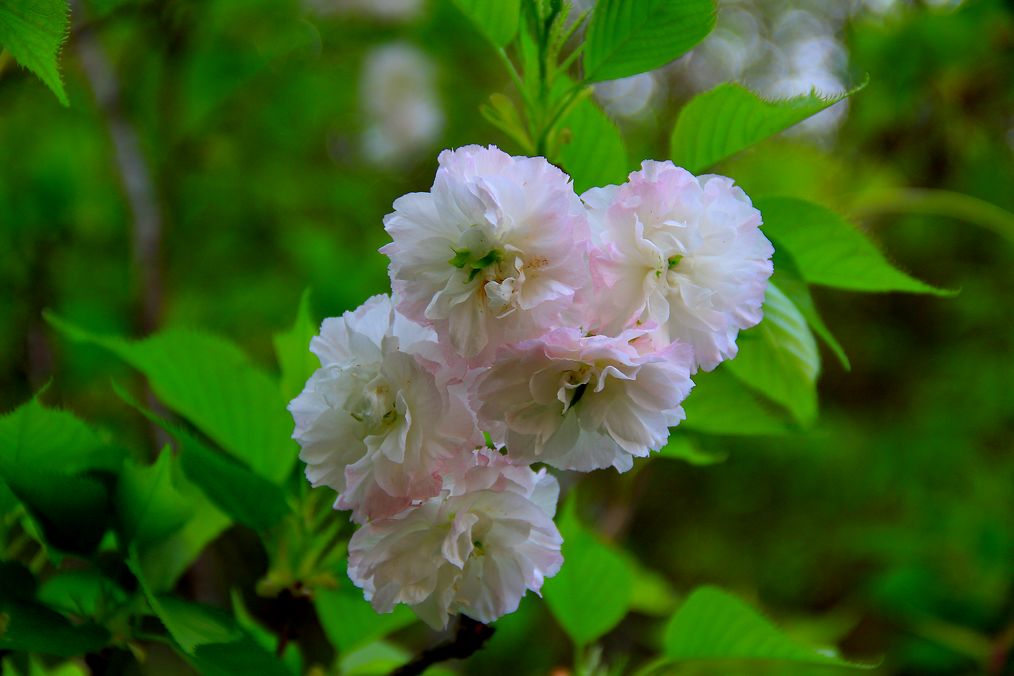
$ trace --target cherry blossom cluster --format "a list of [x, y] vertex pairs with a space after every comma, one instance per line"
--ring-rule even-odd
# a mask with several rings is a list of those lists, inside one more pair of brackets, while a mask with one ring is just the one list
[[578, 197], [567, 175], [541, 157], [512, 157], [493, 147], [470, 146], [442, 152], [432, 190], [400, 197], [383, 223], [393, 241], [380, 250], [389, 257], [393, 296], [374, 296], [358, 309], [324, 321], [310, 348], [322, 364], [290, 407], [309, 482], [338, 491], [335, 509], [349, 510], [358, 527], [349, 544], [349, 576], [380, 613], [404, 602], [435, 629], [459, 612], [486, 623], [515, 610], [527, 589], [535, 592], [560, 569], [562, 539], [553, 521], [559, 490], [556, 478], [533, 464], [583, 472], [610, 467], [626, 472], [634, 460], [666, 445], [670, 429], [685, 419], [682, 403], [693, 388], [692, 375], [735, 356], [737, 332], [758, 323], [774, 250], [759, 228], [762, 217], [742, 190], [722, 176], [695, 176], [669, 162], [646, 161], [623, 185], [595, 188]]

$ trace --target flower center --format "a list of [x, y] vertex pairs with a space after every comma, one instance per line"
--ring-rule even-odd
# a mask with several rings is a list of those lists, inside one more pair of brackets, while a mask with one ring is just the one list
[[582, 364], [577, 369], [566, 372], [562, 375], [558, 397], [564, 405], [563, 411], [563, 415], [576, 406], [582, 398], [586, 391], [591, 378], [592, 365], [588, 364]]
[[366, 385], [362, 394], [351, 399], [346, 409], [353, 418], [364, 424], [367, 436], [383, 433], [393, 425], [398, 417], [394, 393], [386, 379], [378, 375]]
[[680, 263], [685, 256], [678, 254], [674, 254], [664, 258], [660, 256], [656, 259], [654, 267], [654, 276], [658, 279], [665, 277], [667, 282], [673, 284], [673, 274]]
[[466, 273], [470, 282], [484, 270], [491, 266], [495, 266], [504, 260], [505, 255], [495, 238], [487, 226], [473, 225], [462, 235], [458, 248], [452, 248], [454, 255], [448, 262], [454, 267], [459, 269]]

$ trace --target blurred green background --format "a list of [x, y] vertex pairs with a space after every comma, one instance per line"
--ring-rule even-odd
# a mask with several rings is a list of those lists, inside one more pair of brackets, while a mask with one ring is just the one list
[[[866, 90], [802, 126], [719, 166], [753, 195], [794, 195], [833, 205], [868, 229], [898, 265], [939, 286], [961, 290], [956, 298], [819, 292], [817, 303], [852, 360], [850, 373], [825, 352], [820, 422], [814, 429], [778, 438], [702, 438], [698, 444], [728, 460], [708, 467], [655, 459], [622, 476], [606, 471], [581, 478], [581, 508], [587, 520], [659, 575], [676, 595], [704, 582], [723, 586], [763, 608], [791, 632], [814, 643], [838, 644], [850, 658], [884, 659], [878, 673], [1013, 673], [1014, 593], [1014, 235], [991, 220], [988, 203], [1014, 212], [1014, 4], [1009, 2], [927, 3], [756, 0], [720, 3], [719, 27], [709, 40], [675, 65], [596, 92], [627, 136], [632, 168], [643, 158], [664, 159], [676, 111], [695, 91], [736, 78], [771, 96], [842, 88], [871, 76]], [[43, 308], [98, 332], [141, 335], [164, 325], [199, 325], [239, 342], [261, 364], [272, 365], [271, 335], [292, 323], [301, 292], [311, 287], [315, 316], [333, 316], [387, 289], [382, 221], [397, 195], [430, 187], [439, 149], [477, 142], [518, 150], [477, 113], [492, 92], [515, 93], [493, 52], [449, 0], [162, 0], [90, 0], [73, 4], [73, 28], [61, 61], [71, 106], [63, 109], [36, 78], [10, 63], [0, 76], [0, 410], [11, 410], [48, 382], [47, 399], [145, 444], [149, 430], [111, 393], [108, 380], [137, 378], [98, 350], [63, 341], [44, 323]], [[470, 673], [542, 673], [571, 664], [571, 646], [540, 600], [527, 598], [479, 655], [455, 668]], [[235, 528], [214, 544], [205, 566], [227, 568], [229, 580], [257, 580], [266, 564], [256, 542]], [[606, 661], [650, 655], [657, 626], [648, 603], [602, 640]], [[417, 626], [402, 637], [411, 648], [433, 639]], [[219, 603], [222, 595], [191, 584], [191, 597]], [[165, 670], [184, 668], [166, 655]]]

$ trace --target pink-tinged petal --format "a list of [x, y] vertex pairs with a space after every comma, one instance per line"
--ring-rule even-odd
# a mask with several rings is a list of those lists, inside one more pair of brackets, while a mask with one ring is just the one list
[[399, 309], [411, 319], [434, 328], [439, 339], [474, 366], [489, 364], [498, 345], [539, 335], [571, 307], [576, 292], [589, 284], [587, 246], [589, 235], [585, 211], [567, 176], [543, 158], [512, 157], [493, 147], [469, 146], [441, 153], [432, 191], [407, 196], [394, 203], [395, 212], [385, 217], [385, 227], [393, 241], [381, 250], [390, 257], [392, 284], [399, 298]]
[[484, 448], [471, 456], [470, 467], [448, 478], [443, 493], [391, 517], [366, 522], [353, 536], [349, 544], [349, 577], [380, 612], [389, 612], [396, 603], [406, 603], [429, 625], [439, 630], [447, 626], [450, 616], [460, 613], [486, 623], [515, 610], [528, 589], [538, 593], [545, 578], [552, 576], [560, 569], [562, 539], [552, 519], [558, 489], [552, 477], [510, 464], [509, 460]]
[[345, 313], [342, 317], [328, 318], [323, 321], [319, 335], [312, 338], [309, 349], [318, 357], [323, 365], [345, 363], [355, 355], [365, 352], [379, 351], [381, 341], [389, 326], [392, 307], [390, 298], [384, 294], [372, 297], [354, 311]]
[[326, 335], [318, 341], [327, 348], [320, 353], [335, 359], [312, 376], [305, 389], [289, 406], [297, 426], [293, 436], [301, 446], [301, 457], [307, 464], [307, 475], [313, 485], [327, 485], [339, 492], [336, 507], [351, 510], [354, 522], [389, 517], [412, 503], [433, 497], [441, 490], [440, 470], [450, 459], [483, 443], [466, 398], [467, 389], [459, 374], [465, 369], [454, 360], [440, 362], [443, 354], [438, 344], [431, 342], [432, 331], [399, 315], [386, 297], [375, 297], [359, 310], [325, 322]]
[[771, 265], [772, 247], [760, 230], [761, 216], [744, 192], [726, 177], [710, 175], [697, 177], [669, 162], [645, 161], [623, 186], [607, 191], [591, 191], [584, 197], [600, 254], [593, 256], [593, 275], [614, 294], [603, 294], [597, 307], [601, 330], [613, 334], [629, 316], [664, 327], [668, 339], [681, 341], [695, 349], [695, 368], [710, 370], [723, 360], [735, 357], [738, 332], [758, 324]]
[[555, 329], [538, 338], [501, 348], [492, 366], [476, 378], [471, 397], [481, 426], [503, 425], [508, 455], [516, 462], [542, 462], [563, 469], [585, 471], [609, 467], [624, 471], [632, 467], [632, 457], [643, 456], [665, 444], [670, 428], [683, 419], [681, 404], [693, 386], [689, 376], [695, 361], [690, 346], [677, 342], [657, 348], [652, 326], [624, 331], [616, 336], [584, 335], [577, 329]]

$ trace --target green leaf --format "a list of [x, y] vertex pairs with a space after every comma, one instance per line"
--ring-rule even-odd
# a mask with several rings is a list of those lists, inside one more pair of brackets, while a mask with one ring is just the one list
[[2, 517], [18, 506], [19, 502], [16, 496], [10, 490], [0, 477], [0, 534], [3, 534], [3, 522]]
[[193, 563], [208, 544], [214, 540], [233, 522], [214, 505], [199, 491], [192, 499], [193, 516], [182, 528], [163, 540], [146, 546], [138, 552], [138, 564], [153, 591], [162, 592], [174, 588], [178, 579]]
[[116, 486], [116, 506], [124, 545], [135, 541], [141, 545], [163, 539], [180, 529], [193, 516], [192, 489], [188, 491], [179, 467], [179, 463], [168, 448], [163, 448], [157, 459], [152, 465], [145, 467], [129, 460], [124, 466]]
[[78, 475], [70, 475], [38, 467], [25, 465], [9, 466], [0, 467], [4, 481], [22, 503], [41, 530], [43, 537], [49, 545], [59, 550], [90, 554], [95, 550], [107, 529], [111, 515], [108, 493], [104, 484], [93, 477]]
[[788, 409], [800, 424], [811, 424], [817, 415], [816, 379], [820, 369], [820, 360], [815, 340], [804, 317], [791, 301], [774, 284], [768, 283], [763, 309], [764, 317], [760, 324], [740, 334], [738, 339], [739, 353], [728, 365], [730, 372], [757, 392], [769, 398]]
[[484, 118], [511, 138], [524, 153], [531, 155], [535, 154], [533, 142], [530, 138], [524, 122], [514, 102], [502, 94], [493, 92], [490, 96], [488, 103], [481, 104], [479, 109]]
[[721, 435], [742, 435], [755, 436], [787, 434], [789, 427], [772, 408], [760, 400], [729, 372], [726, 364], [710, 373], [699, 372], [694, 378], [695, 386], [684, 405], [687, 417], [679, 427], [705, 433]]
[[[36, 600], [36, 580], [24, 565], [11, 561], [0, 561], [0, 652], [21, 651], [67, 657], [79, 657], [84, 653], [96, 651], [108, 644], [110, 637], [108, 630], [91, 622], [71, 622], [56, 610], [80, 616], [91, 616], [98, 601], [106, 593], [112, 595], [114, 587], [119, 594], [117, 600], [123, 599], [123, 592], [106, 579], [102, 590], [95, 581], [100, 576], [90, 571], [70, 571], [58, 573], [39, 588]], [[33, 656], [30, 660], [29, 674], [84, 673], [79, 670], [46, 669], [37, 664]], [[0, 666], [1, 673], [21, 673], [5, 661]]]
[[679, 598], [669, 581], [660, 574], [641, 565], [634, 556], [627, 552], [620, 551], [633, 573], [633, 579], [630, 609], [634, 611], [653, 616], [669, 616], [677, 605]]
[[781, 100], [765, 100], [738, 84], [724, 83], [691, 99], [681, 111], [671, 137], [671, 158], [677, 164], [694, 173], [699, 173], [726, 158], [792, 126], [844, 99], [863, 88], [865, 83], [849, 91], [826, 98], [814, 93]]
[[66, 0], [0, 0], [0, 48], [5, 48], [18, 63], [35, 73], [51, 90], [65, 107], [69, 104], [59, 72], [58, 61], [61, 46], [69, 33], [69, 8]]
[[[530, 101], [534, 102], [540, 100], [540, 94], [545, 83], [541, 73], [542, 51], [539, 46], [537, 36], [533, 34], [533, 22], [523, 21], [520, 24], [516, 50], [523, 81], [520, 93]], [[558, 83], [562, 81], [572, 84], [565, 74], [559, 73], [554, 82], [554, 87], [563, 86]]]
[[[400, 647], [383, 641], [379, 641], [362, 647], [354, 651], [340, 656], [339, 671], [344, 676], [382, 676], [390, 673], [408, 662], [412, 655]], [[436, 669], [430, 669], [425, 673], [429, 674]]]
[[285, 408], [286, 403], [276, 382], [254, 365], [233, 344], [211, 335], [184, 329], [168, 329], [139, 341], [90, 333], [48, 312], [44, 315], [52, 325], [71, 339], [106, 348], [146, 375], [153, 391], [165, 404], [189, 420], [216, 443], [246, 463], [259, 474], [278, 484], [289, 475], [297, 459], [298, 451], [290, 436], [293, 424]]
[[626, 150], [623, 139], [617, 127], [592, 100], [586, 98], [576, 105], [560, 122], [559, 132], [564, 142], [556, 153], [559, 164], [572, 177], [575, 189], [579, 193], [595, 186], [621, 183], [625, 181], [629, 170]]
[[285, 493], [278, 485], [264, 479], [236, 460], [209, 448], [181, 429], [166, 429], [174, 435], [180, 445], [181, 462], [184, 473], [225, 513], [240, 523], [256, 530], [264, 530], [276, 524], [289, 510]]
[[[181, 574], [190, 566], [204, 548], [231, 524], [231, 519], [224, 514], [199, 491], [187, 491], [185, 481], [177, 481], [177, 485], [182, 484], [182, 494], [186, 495], [190, 516], [181, 527], [172, 531], [160, 540], [141, 540], [142, 546], [138, 547], [138, 564], [153, 591], [160, 592], [173, 588]], [[113, 384], [114, 389], [133, 406], [138, 406], [131, 398]]]
[[197, 646], [214, 643], [226, 643], [239, 639], [243, 633], [227, 614], [215, 608], [183, 600], [173, 596], [161, 595], [148, 597], [152, 609], [163, 623], [170, 634], [183, 650], [189, 654], [196, 650]]
[[681, 56], [710, 33], [715, 24], [716, 8], [712, 0], [599, 0], [593, 12], [587, 32], [583, 62], [586, 81], [592, 82], [622, 78], [658, 68]]
[[215, 608], [182, 600], [173, 596], [155, 594], [148, 583], [138, 562], [136, 549], [132, 548], [127, 563], [134, 573], [153, 612], [162, 622], [180, 651], [197, 669], [199, 673], [212, 675], [242, 673], [253, 673], [283, 676], [290, 673], [274, 655], [266, 650], [229, 615]]
[[572, 496], [559, 520], [559, 527], [564, 539], [562, 553], [566, 563], [555, 577], [545, 582], [543, 596], [552, 613], [577, 646], [589, 644], [615, 627], [627, 613], [631, 605], [633, 585], [633, 573], [627, 561], [615, 548], [601, 541], [577, 520], [575, 500]]
[[801, 276], [809, 283], [856, 291], [882, 292], [891, 291], [953, 295], [953, 292], [938, 289], [914, 278], [892, 266], [868, 238], [834, 211], [820, 205], [800, 199], [785, 197], [768, 197], [755, 200], [755, 206], [762, 212], [765, 234], [791, 254]]
[[208, 643], [200, 645], [196, 648], [190, 660], [200, 674], [207, 676], [235, 676], [235, 674], [255, 674], [267, 676], [293, 676], [296, 672], [292, 671], [274, 655], [265, 649], [250, 635], [244, 634], [238, 640], [222, 643]]
[[681, 460], [695, 466], [705, 466], [724, 462], [729, 456], [725, 453], [710, 453], [701, 449], [690, 439], [679, 431], [672, 429], [670, 433], [669, 441], [660, 450], [657, 457]]
[[467, 16], [471, 19], [487, 39], [496, 47], [502, 47], [510, 43], [517, 33], [519, 25], [521, 0], [454, 0], [455, 5]]
[[76, 474], [87, 470], [118, 471], [124, 456], [123, 450], [113, 445], [86, 423], [67, 411], [45, 407], [36, 399], [32, 399], [14, 411], [0, 418], [0, 457], [7, 462], [49, 465], [67, 474]]
[[303, 389], [307, 380], [320, 365], [319, 360], [309, 349], [310, 342], [319, 329], [311, 316], [310, 292], [308, 288], [302, 295], [294, 324], [288, 331], [275, 335], [273, 340], [276, 356], [281, 370], [281, 388], [284, 399], [290, 400], [296, 397]]
[[122, 462], [122, 451], [110, 445], [86, 424], [67, 412], [44, 408], [38, 401], [33, 399], [0, 419], [0, 478], [12, 494], [22, 503], [39, 526], [46, 541], [57, 549], [88, 554], [93, 551], [103, 536], [110, 518], [109, 497], [105, 484], [96, 477], [82, 474], [87, 471], [116, 471]]
[[2, 673], [14, 676], [90, 676], [91, 672], [82, 660], [72, 658], [57, 664], [48, 664], [38, 656], [33, 654], [24, 655], [24, 661], [18, 659], [19, 656], [9, 655], [0, 661], [0, 669], [6, 669]]
[[818, 311], [808, 286], [799, 274], [794, 261], [791, 256], [784, 248], [780, 249], [776, 248], [773, 259], [774, 265], [774, 273], [771, 280], [789, 299], [805, 318], [808, 324], [815, 334], [822, 339], [835, 355], [846, 371], [851, 369], [850, 362], [843, 348], [826, 325]]
[[[234, 616], [238, 625], [254, 639], [262, 649], [273, 652], [277, 650], [279, 637], [258, 622], [248, 611], [239, 590], [234, 588], [230, 594]], [[281, 658], [284, 665], [293, 674], [303, 674], [302, 659], [297, 643], [291, 641], [285, 648], [284, 653]]]
[[763, 662], [793, 663], [828, 667], [869, 668], [844, 661], [827, 650], [819, 650], [799, 644], [787, 636], [762, 616], [737, 598], [715, 587], [701, 587], [694, 591], [671, 619], [665, 630], [663, 655], [670, 662], [689, 662], [743, 660]]
[[119, 585], [94, 570], [84, 569], [63, 571], [46, 580], [38, 590], [38, 600], [52, 608], [68, 614], [84, 617], [95, 618], [100, 612], [127, 602], [127, 594]]
[[0, 651], [22, 651], [67, 657], [80, 655], [100, 649], [109, 642], [109, 632], [102, 627], [92, 624], [75, 625], [62, 615], [40, 604], [28, 601], [0, 600]]
[[315, 593], [314, 604], [321, 623], [330, 641], [344, 654], [383, 638], [396, 631], [417, 621], [415, 615], [404, 605], [396, 605], [392, 613], [378, 614], [364, 598], [361, 590], [342, 579], [343, 584], [334, 590], [320, 589]]
[[238, 522], [256, 530], [264, 530], [274, 525], [289, 512], [286, 494], [280, 486], [256, 474], [247, 466], [235, 459], [209, 448], [195, 436], [181, 427], [165, 421], [133, 400], [128, 393], [114, 383], [114, 389], [121, 398], [172, 435], [179, 445], [182, 471], [213, 503]]

